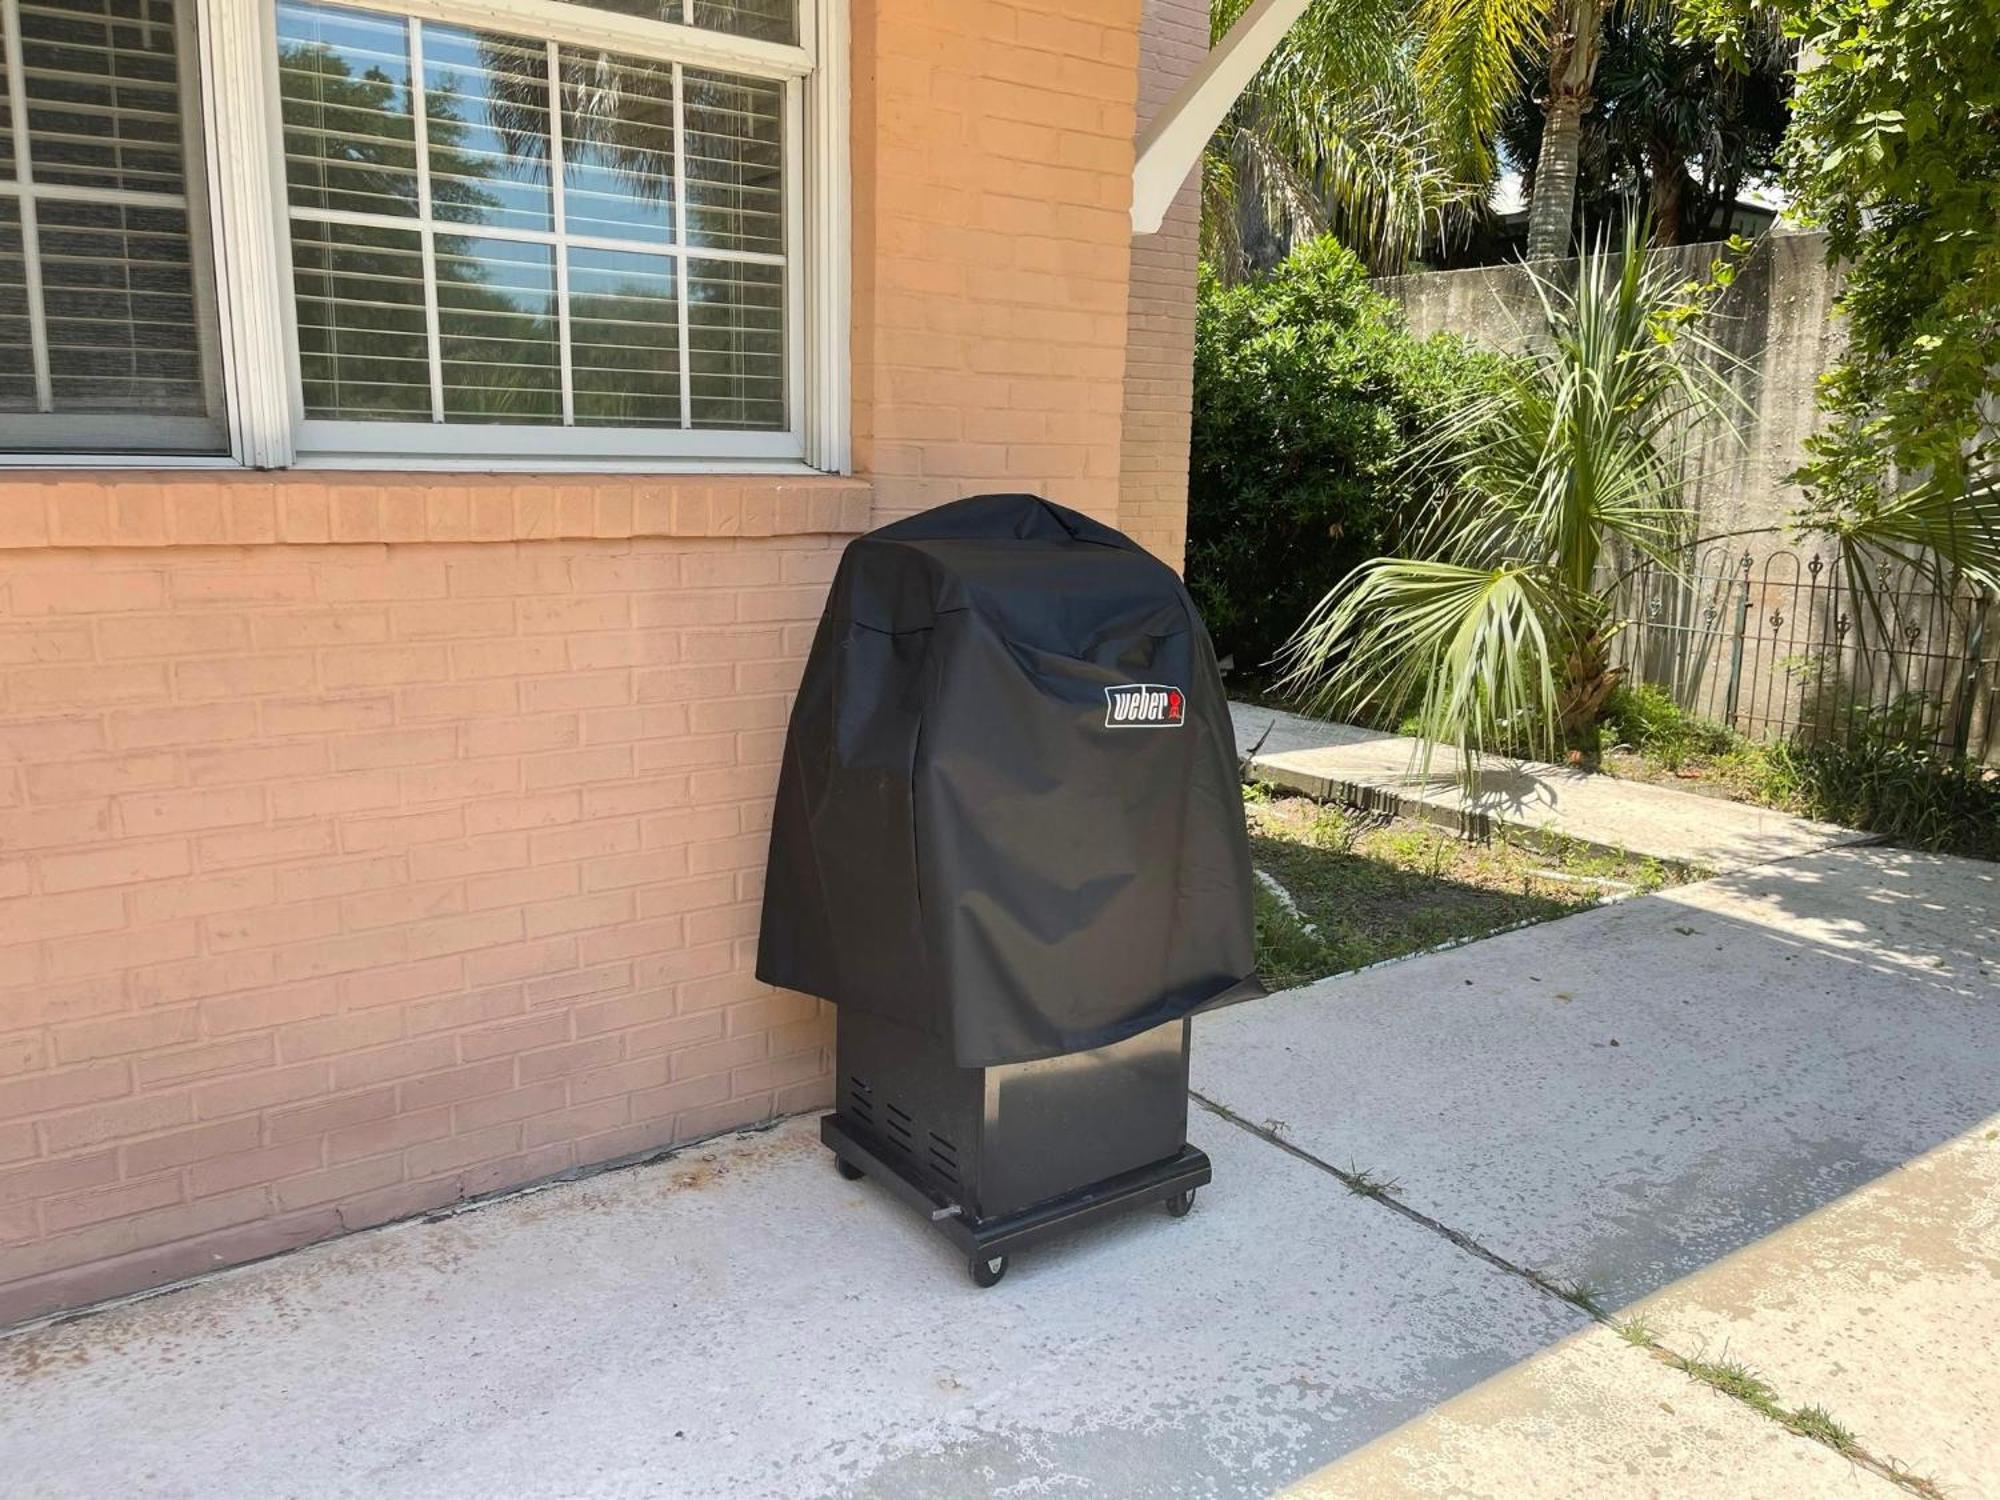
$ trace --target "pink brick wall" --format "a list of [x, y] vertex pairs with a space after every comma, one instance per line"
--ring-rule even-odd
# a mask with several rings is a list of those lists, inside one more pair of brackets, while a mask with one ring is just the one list
[[974, 490], [1031, 487], [1108, 519], [1119, 517], [1139, 0], [854, 0], [854, 408], [860, 481], [555, 476], [112, 473], [0, 475], [0, 1325], [824, 1101], [830, 1030], [817, 1002], [760, 987], [750, 975], [768, 809], [791, 691], [840, 546], [867, 525]]
[[978, 491], [1028, 488], [1110, 521], [1117, 517], [1140, 0], [856, 0], [854, 14], [856, 271], [854, 341], [857, 466], [874, 478], [885, 518]]
[[[1199, 236], [1199, 181], [1195, 172], [1183, 186], [1158, 233], [1131, 240], [1128, 355], [1123, 390], [1123, 421], [1119, 521], [1123, 529], [1178, 569], [1185, 556], [1196, 271]], [[1145, 0], [1138, 118], [1146, 124], [1205, 57], [1209, 40], [1208, 6], [1202, 0]]]
[[[829, 1029], [817, 1001], [771, 991], [750, 978], [766, 819], [791, 691], [844, 536], [807, 532], [756, 539], [666, 537], [535, 542], [131, 547], [8, 551], [0, 597], [0, 1323], [823, 1101]], [[865, 486], [834, 486], [853, 525], [865, 514]]]

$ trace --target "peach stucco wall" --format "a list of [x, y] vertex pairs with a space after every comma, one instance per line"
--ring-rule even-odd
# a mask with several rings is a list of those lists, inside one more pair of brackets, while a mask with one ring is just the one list
[[976, 489], [1034, 488], [1110, 520], [1119, 517], [1130, 241], [1127, 211], [1139, 48], [1139, 0], [854, 0], [854, 479], [159, 472], [0, 475], [0, 1325], [818, 1103], [827, 1096], [829, 1025], [818, 1002], [760, 987], [750, 975], [768, 810], [790, 694], [841, 545], [871, 523]]

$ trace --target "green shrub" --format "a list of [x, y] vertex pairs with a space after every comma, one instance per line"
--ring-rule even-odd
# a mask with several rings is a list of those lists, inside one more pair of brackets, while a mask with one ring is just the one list
[[1897, 842], [1931, 850], [2000, 860], [2000, 773], [1967, 759], [1940, 754], [1930, 744], [1921, 713], [1903, 698], [1893, 703], [1864, 712], [1848, 739], [1809, 743], [1797, 737], [1766, 746], [1758, 757], [1754, 788], [1760, 799], [1806, 816], [1883, 835]]
[[1599, 726], [1601, 743], [1606, 746], [1625, 745], [1668, 769], [1677, 770], [1691, 757], [1723, 755], [1739, 747], [1743, 741], [1730, 729], [1690, 716], [1665, 690], [1646, 682], [1621, 685], [1610, 698]]
[[1335, 240], [1307, 242], [1264, 278], [1225, 289], [1205, 267], [1199, 289], [1189, 507], [1187, 579], [1220, 653], [1234, 656], [1238, 677], [1256, 677], [1317, 601], [1353, 567], [1393, 545], [1399, 519], [1436, 494], [1436, 483], [1404, 473], [1404, 455], [1431, 418], [1485, 382], [1493, 358], [1441, 334], [1423, 342], [1410, 335], [1395, 304], [1371, 288], [1361, 263]]

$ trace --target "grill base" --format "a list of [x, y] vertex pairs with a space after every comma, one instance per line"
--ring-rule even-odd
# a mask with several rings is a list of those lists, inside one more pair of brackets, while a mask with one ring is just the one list
[[1180, 1213], [1212, 1175], [1206, 1154], [1186, 1145], [1189, 1024], [1175, 1021], [1110, 1046], [1033, 1062], [984, 1068], [959, 1068], [940, 1045], [922, 1033], [847, 1007], [838, 1015], [836, 1112], [822, 1119], [822, 1141], [847, 1165], [875, 1178], [932, 1218], [951, 1241], [973, 1259], [975, 1279], [989, 1286], [999, 1273], [980, 1274], [979, 1263], [1098, 1217], [1145, 1203], [1165, 1200]]

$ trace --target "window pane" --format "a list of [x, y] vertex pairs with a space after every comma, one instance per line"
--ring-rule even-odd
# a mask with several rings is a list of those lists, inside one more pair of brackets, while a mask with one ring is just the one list
[[446, 420], [517, 423], [561, 423], [562, 417], [556, 319], [553, 251], [549, 246], [518, 241], [452, 237], [438, 238], [436, 271]]
[[417, 185], [407, 23], [399, 19], [285, 0], [277, 10], [279, 62], [289, 199], [293, 206], [405, 216], [417, 213]]
[[[785, 240], [786, 85], [542, 40], [279, 0], [306, 415], [314, 419], [609, 428], [785, 430], [789, 423]], [[364, 229], [324, 221], [342, 210], [382, 221]]]
[[574, 421], [577, 425], [654, 426], [678, 427], [681, 422], [677, 291], [671, 257], [577, 248], [568, 251]]
[[32, 365], [32, 351], [18, 202], [10, 198], [0, 198], [0, 411], [32, 412], [36, 405], [36, 391]]
[[38, 185], [95, 186], [177, 194], [184, 191], [173, 10], [170, 0], [23, 0], [19, 10], [32, 169]]
[[685, 160], [689, 243], [699, 247], [778, 253], [783, 251], [783, 188], [782, 86], [774, 82], [686, 69]]
[[674, 231], [673, 156], [673, 79], [671, 65], [562, 49], [564, 184], [567, 233], [659, 244], [671, 243]]
[[293, 221], [292, 252], [305, 415], [309, 417], [367, 420], [429, 421], [431, 407], [420, 236], [415, 230]]
[[[692, 0], [691, 19], [694, 26], [788, 44], [797, 41], [796, 0]], [[655, 21], [688, 24], [689, 9], [682, 0], [577, 0], [585, 7]]]
[[788, 43], [796, 41], [796, 0], [693, 0], [694, 25], [765, 40]]
[[[4, 175], [14, 185], [0, 202], [0, 414], [0, 451], [214, 451], [223, 445], [203, 206], [190, 192], [185, 144], [198, 98], [187, 42], [191, 0], [17, 0], [18, 63], [0, 69], [0, 115], [19, 108], [27, 121], [26, 141], [7, 136]], [[11, 152], [23, 147], [30, 172], [17, 174]]]
[[77, 413], [126, 411], [199, 416], [206, 409], [201, 363], [194, 333], [197, 319], [187, 221], [184, 211], [43, 198], [38, 209], [42, 277], [52, 389], [56, 411]]
[[689, 263], [689, 338], [693, 425], [698, 428], [735, 428], [782, 430], [785, 426], [785, 341], [782, 266], [695, 259]]
[[424, 77], [433, 216], [438, 220], [545, 232], [554, 226], [549, 189], [549, 93], [547, 46], [439, 25], [423, 28]]

